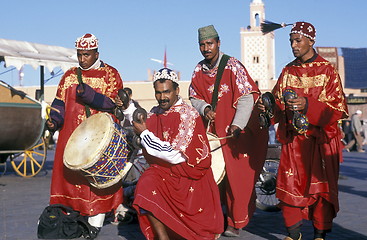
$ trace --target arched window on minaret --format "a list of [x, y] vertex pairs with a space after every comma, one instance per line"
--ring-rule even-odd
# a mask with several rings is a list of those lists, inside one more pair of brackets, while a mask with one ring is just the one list
[[255, 15], [255, 26], [259, 27], [260, 25], [260, 15], [261, 14], [257, 13]]

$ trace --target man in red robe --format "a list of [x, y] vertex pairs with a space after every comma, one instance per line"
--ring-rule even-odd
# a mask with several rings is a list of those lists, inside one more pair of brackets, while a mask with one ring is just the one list
[[253, 107], [260, 94], [259, 89], [249, 75], [246, 69], [237, 59], [230, 57], [225, 66], [221, 80], [218, 89], [218, 99], [215, 110], [211, 107], [214, 86], [216, 79], [219, 64], [224, 55], [223, 53], [219, 51], [220, 43], [218, 34], [212, 25], [199, 29], [199, 44], [200, 50], [205, 59], [198, 63], [194, 71], [191, 84], [189, 90], [189, 95], [192, 105], [198, 110], [204, 121], [205, 125], [210, 124], [210, 132], [216, 134], [220, 139], [230, 134], [236, 137], [221, 140], [222, 149], [225, 165], [226, 176], [224, 180], [224, 188], [226, 196], [225, 200], [228, 226], [223, 235], [235, 237], [239, 235], [239, 229], [245, 227], [248, 223], [256, 208], [255, 204], [256, 196], [254, 186], [258, 178], [265, 160], [267, 150], [268, 132], [267, 128], [261, 128], [259, 124], [259, 110]]
[[85, 104], [89, 105], [91, 114], [95, 114], [102, 111], [112, 113], [115, 107], [115, 103], [111, 100], [117, 96], [117, 91], [123, 87], [122, 80], [117, 70], [99, 59], [98, 44], [97, 38], [91, 34], [86, 34], [82, 37], [78, 38], [75, 44], [77, 51], [77, 55], [80, 67], [83, 84], [79, 84], [77, 74], [78, 68], [74, 67], [68, 70], [63, 76], [58, 86], [56, 97], [51, 105], [59, 111], [51, 111], [51, 117], [52, 121], [47, 122], [48, 127], [53, 131], [60, 130], [55, 156], [52, 177], [50, 204], [61, 204], [69, 206], [78, 211], [83, 215], [90, 216], [88, 220], [91, 225], [98, 228], [102, 227], [104, 219], [106, 213], [117, 208], [118, 205], [122, 203], [122, 187], [118, 184], [105, 189], [99, 189], [92, 187], [84, 176], [77, 171], [71, 170], [64, 166], [63, 161], [64, 150], [70, 136], [73, 132], [87, 117]]
[[[279, 198], [288, 233], [286, 240], [299, 239], [303, 238], [300, 231], [303, 219], [308, 219], [312, 221], [314, 228], [314, 240], [325, 239], [326, 233], [331, 230], [333, 219], [339, 210], [338, 199], [338, 187], [339, 163], [342, 159], [341, 132], [338, 126], [338, 121], [348, 116], [347, 108], [340, 78], [334, 67], [326, 60], [317, 54], [313, 47], [316, 35], [316, 30], [312, 24], [305, 22], [298, 22], [293, 25], [290, 35], [291, 48], [296, 59], [287, 65], [283, 70], [272, 92], [276, 101], [272, 123], [279, 123], [277, 137], [282, 145], [282, 149], [277, 179], [276, 196]], [[259, 103], [259, 108], [264, 110], [264, 106]], [[290, 92], [293, 96], [289, 97]]]
[[179, 97], [178, 77], [176, 73], [169, 69], [163, 68], [154, 75], [154, 82], [155, 96], [159, 105], [153, 108], [149, 114], [146, 122], [133, 121], [136, 133], [140, 135], [143, 148], [143, 154], [150, 166], [140, 177], [136, 188], [134, 201], [133, 205], [138, 212], [140, 228], [147, 239], [190, 239], [194, 240], [215, 239], [223, 230], [223, 217], [220, 202], [219, 190], [215, 182], [211, 168], [211, 156], [207, 137], [198, 112]]

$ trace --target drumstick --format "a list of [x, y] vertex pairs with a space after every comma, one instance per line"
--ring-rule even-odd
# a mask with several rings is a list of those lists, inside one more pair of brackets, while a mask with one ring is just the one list
[[60, 110], [57, 109], [53, 107], [49, 106], [47, 107], [50, 108], [50, 109], [55, 111], [59, 113], [60, 113]]
[[235, 135], [232, 134], [224, 137], [218, 137], [214, 139], [210, 139], [209, 141], [219, 140], [228, 139], [226, 138], [231, 138]]
[[48, 105], [47, 104], [46, 111], [47, 115], [49, 120], [52, 122], [51, 116], [49, 110], [53, 110], [59, 113], [60, 113], [60, 110], [57, 109]]
[[209, 132], [209, 128], [211, 123], [211, 120], [208, 121], [208, 125], [206, 131], [207, 132]]
[[[210, 139], [209, 141], [219, 140], [228, 139], [226, 138], [231, 138], [235, 135], [232, 134], [224, 137], [218, 137], [214, 139]], [[210, 126], [211, 120], [208, 121], [207, 131], [205, 132], [209, 132], [209, 128]]]

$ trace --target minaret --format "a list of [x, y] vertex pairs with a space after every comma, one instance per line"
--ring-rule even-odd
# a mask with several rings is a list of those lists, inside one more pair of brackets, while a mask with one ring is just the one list
[[260, 90], [271, 90], [276, 81], [275, 72], [275, 54], [274, 47], [275, 43], [274, 38], [274, 33], [270, 33], [263, 35], [261, 31], [261, 24], [265, 19], [265, 7], [262, 0], [252, 0], [250, 7], [250, 25], [246, 28], [240, 28], [241, 46], [241, 61], [245, 66], [253, 80], [258, 84]]

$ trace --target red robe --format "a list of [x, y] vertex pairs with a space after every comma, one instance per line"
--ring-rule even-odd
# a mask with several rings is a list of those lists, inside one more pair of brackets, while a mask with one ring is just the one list
[[173, 149], [178, 150], [187, 158], [186, 162], [175, 164], [171, 164], [163, 160], [150, 155], [144, 150], [144, 156], [151, 166], [142, 175], [139, 179], [135, 193], [134, 206], [139, 214], [139, 219], [141, 230], [147, 239], [154, 239], [154, 234], [147, 216], [141, 213], [141, 209], [151, 212], [154, 216], [179, 235], [186, 239], [195, 239], [199, 240], [215, 238], [215, 234], [219, 234], [223, 232], [223, 217], [220, 202], [219, 190], [214, 180], [213, 174], [210, 167], [211, 163], [211, 158], [208, 141], [206, 136], [204, 127], [196, 110], [184, 102], [181, 104], [175, 105], [165, 112], [157, 107], [153, 108], [147, 119], [147, 128], [156, 136], [163, 141], [169, 142]]
[[[123, 194], [121, 184], [117, 184], [111, 187], [104, 189], [99, 189], [92, 187], [84, 176], [80, 172], [71, 170], [64, 166], [63, 161], [64, 149], [70, 136], [82, 121], [86, 119], [85, 106], [76, 96], [76, 88], [78, 84], [76, 68], [71, 68], [63, 76], [59, 84], [54, 102], [58, 102], [58, 105], [52, 105], [61, 110], [61, 114], [60, 118], [64, 121], [60, 131], [55, 156], [52, 177], [50, 204], [63, 204], [71, 207], [75, 210], [80, 211], [82, 215], [92, 216], [101, 213], [105, 213], [117, 208], [122, 201]], [[83, 82], [98, 92], [114, 100], [118, 90], [123, 87], [121, 77], [116, 69], [106, 64], [101, 68], [82, 71], [82, 76]], [[91, 115], [100, 112], [91, 107]]]
[[[259, 110], [254, 107], [250, 120], [238, 139], [227, 139], [221, 140], [222, 148], [225, 164], [226, 176], [227, 180], [226, 193], [228, 224], [236, 228], [241, 228], [247, 225], [256, 208], [255, 204], [256, 194], [254, 186], [262, 169], [265, 159], [267, 150], [268, 132], [266, 128], [261, 129], [259, 123]], [[218, 100], [216, 110], [216, 117], [214, 125], [211, 125], [211, 132], [215, 133], [219, 137], [223, 137], [227, 135], [227, 131], [231, 124], [235, 116], [238, 99], [242, 96], [252, 94], [255, 102], [261, 93], [243, 65], [236, 59], [231, 57], [228, 61], [222, 76], [218, 92]], [[204, 70], [200, 62], [196, 67], [194, 71], [189, 91], [190, 96], [204, 101], [210, 104], [212, 100], [212, 96], [218, 68], [214, 68], [208, 71]], [[206, 126], [208, 124], [204, 119]]]
[[[273, 91], [276, 101], [276, 106], [274, 122], [279, 122], [277, 133], [278, 140], [282, 143], [282, 150], [280, 164], [278, 171], [276, 196], [283, 202], [292, 206], [303, 207], [304, 219], [308, 219], [308, 207], [317, 201], [320, 196], [332, 204], [334, 212], [330, 214], [334, 217], [338, 211], [338, 187], [339, 163], [342, 159], [341, 146], [341, 133], [337, 121], [348, 116], [346, 103], [339, 75], [331, 64], [320, 56], [316, 55], [310, 60], [302, 64], [296, 60], [286, 66], [283, 70]], [[306, 97], [308, 101], [308, 109], [300, 112], [306, 115], [310, 124], [305, 134], [300, 134], [291, 126], [292, 112], [288, 110], [285, 111], [285, 107], [282, 96], [285, 89], [293, 89], [299, 96]]]

